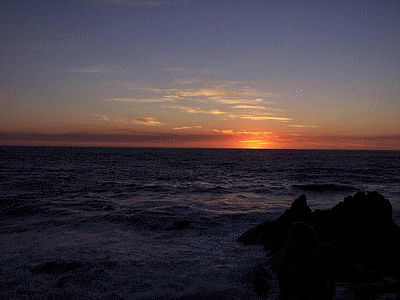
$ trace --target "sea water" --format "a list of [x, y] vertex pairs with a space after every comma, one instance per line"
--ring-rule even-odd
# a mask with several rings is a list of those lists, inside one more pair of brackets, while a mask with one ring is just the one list
[[[252, 268], [265, 262], [267, 255], [262, 246], [245, 246], [235, 241], [242, 233], [263, 221], [278, 218], [300, 194], [305, 194], [311, 210], [331, 208], [345, 197], [359, 192], [377, 191], [389, 199], [393, 207], [393, 220], [400, 225], [400, 151], [272, 150], [206, 149], [46, 147], [11, 147], [1, 146], [0, 151], [0, 298], [6, 299], [261, 299], [255, 292], [249, 274]], [[167, 230], [175, 221], [190, 221], [187, 228]]]

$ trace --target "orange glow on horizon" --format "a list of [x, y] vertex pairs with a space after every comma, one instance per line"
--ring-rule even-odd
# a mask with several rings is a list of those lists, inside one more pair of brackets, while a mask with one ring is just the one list
[[119, 130], [111, 130], [107, 133], [99, 133], [100, 129], [92, 131], [90, 127], [86, 132], [70, 130], [59, 131], [59, 133], [39, 132], [0, 132], [0, 146], [67, 146], [90, 147], [154, 147], [189, 148], [227, 148], [250, 149], [322, 149], [365, 150], [400, 150], [400, 137], [396, 135], [390, 136], [364, 136], [326, 135], [312, 135], [305, 132], [301, 134], [296, 134], [273, 131], [249, 131], [245, 130], [237, 131], [225, 129], [209, 131], [200, 133], [176, 131], [171, 132], [141, 131], [134, 132]]
[[270, 148], [275, 143], [262, 140], [247, 140], [243, 141], [240, 141], [240, 148], [251, 149], [263, 149]]

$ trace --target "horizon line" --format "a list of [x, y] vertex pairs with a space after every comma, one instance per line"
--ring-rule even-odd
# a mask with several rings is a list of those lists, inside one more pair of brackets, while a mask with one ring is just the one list
[[304, 151], [364, 151], [387, 151], [400, 152], [400, 149], [396, 150], [394, 149], [349, 149], [315, 148], [254, 148], [224, 147], [226, 148], [220, 147], [180, 147], [158, 146], [93, 146], [71, 145], [12, 145], [0, 144], [0, 147], [28, 147], [32, 148], [36, 147], [59, 148], [127, 148], [158, 149], [197, 149], [202, 150], [206, 149], [219, 150], [259, 150], [263, 151], [268, 150], [275, 150]]

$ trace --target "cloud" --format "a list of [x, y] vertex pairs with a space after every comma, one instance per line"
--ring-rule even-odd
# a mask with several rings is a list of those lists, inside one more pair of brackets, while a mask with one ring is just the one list
[[151, 6], [156, 7], [164, 5], [174, 5], [185, 4], [188, 2], [186, 1], [170, 1], [164, 0], [166, 1], [154, 0], [147, 0], [149, 1], [144, 0], [140, 1], [132, 0], [99, 0], [102, 2], [120, 5], [135, 6]]
[[165, 93], [173, 94], [185, 97], [195, 97], [204, 96], [206, 97], [226, 95], [244, 95], [244, 94], [238, 91], [223, 89], [214, 88], [212, 89], [165, 89]]
[[248, 130], [235, 131], [231, 129], [227, 129], [223, 130], [217, 129], [213, 128], [215, 129], [206, 129], [203, 131], [211, 132], [215, 132], [224, 134], [235, 135], [245, 135], [262, 136], [266, 136], [266, 135], [270, 136], [275, 133], [267, 131], [246, 131]]
[[188, 113], [199, 114], [197, 113], [216, 115], [225, 114], [227, 113], [217, 110], [213, 109], [207, 110], [203, 110], [199, 108], [195, 108], [179, 106], [165, 106], [169, 108], [170, 108], [183, 110]]
[[302, 128], [319, 128], [318, 126], [314, 126], [302, 125], [287, 125], [291, 127]]
[[139, 90], [152, 92], [161, 93], [165, 91], [162, 89], [154, 88], [144, 87], [146, 88], [141, 87], [137, 87], [136, 85], [128, 83], [118, 83], [118, 85], [121, 85], [125, 87], [129, 90]]
[[[270, 111], [279, 111], [259, 104], [271, 103], [263, 100], [260, 96], [270, 97], [276, 95], [272, 93], [265, 93], [254, 90], [248, 89], [235, 90], [221, 87], [199, 88], [185, 88], [181, 89], [173, 88], [161, 89], [149, 87], [139, 87], [128, 84], [128, 89], [164, 94], [162, 99], [151, 98], [147, 99], [133, 99], [113, 98], [107, 100], [135, 102], [175, 102], [182, 101], [204, 103], [206, 102], [212, 104], [218, 103], [226, 105], [233, 105], [229, 110], [222, 111], [218, 109], [206, 109], [202, 107], [174, 106], [164, 106], [168, 108], [178, 109], [193, 114], [223, 115], [225, 119], [230, 118], [232, 119], [237, 118], [258, 121], [273, 120], [283, 122], [291, 121], [291, 118], [275, 116], [270, 113], [256, 114], [257, 110]], [[246, 114], [234, 112], [231, 109], [237, 110], [247, 110]], [[254, 111], [250, 114], [248, 110]]]
[[136, 125], [155, 126], [161, 126], [165, 124], [166, 123], [159, 122], [154, 120], [154, 118], [148, 118], [150, 117], [144, 118], [139, 118], [131, 120], [127, 120], [119, 117], [120, 118], [114, 118], [112, 119], [105, 115], [100, 115], [96, 114], [93, 116], [97, 117], [97, 119], [108, 122], [116, 123], [131, 124]]
[[233, 108], [244, 109], [259, 109], [264, 110], [268, 108], [261, 106], [242, 105], [235, 105], [237, 106], [233, 106]]
[[110, 120], [110, 118], [105, 115], [94, 115], [97, 117], [101, 120], [103, 120], [109, 122]]
[[250, 104], [265, 103], [272, 104], [273, 102], [263, 100], [260, 96], [269, 97], [276, 95], [272, 93], [263, 93], [256, 91], [246, 90], [235, 90], [218, 87], [193, 89], [170, 89], [148, 88], [138, 87], [131, 84], [124, 84], [128, 90], [137, 90], [156, 93], [160, 94], [164, 94], [164, 99], [171, 101], [204, 101], [215, 102], [225, 104]]
[[175, 130], [181, 130], [190, 129], [193, 127], [186, 126], [184, 127], [178, 127], [172, 128]]
[[[129, 102], [133, 102], [138, 103], [143, 102], [147, 103], [154, 102], [165, 102], [169, 100], [169, 99], [161, 98], [163, 99], [141, 99], [135, 98], [131, 99], [127, 98], [112, 98], [108, 99], [104, 99], [104, 100], [109, 101], [116, 101]], [[172, 99], [170, 100], [171, 102], [172, 100]]]
[[152, 89], [152, 91], [160, 93], [163, 92], [167, 94], [165, 97], [175, 96], [176, 98], [180, 98], [180, 100], [200, 100], [212, 101], [227, 104], [243, 104], [268, 103], [272, 102], [266, 102], [262, 99], [256, 94], [247, 90], [236, 90], [221, 88], [203, 88], [201, 89], [166, 89], [162, 90], [158, 89]]
[[245, 130], [236, 132], [238, 134], [255, 135], [268, 135], [273, 134], [273, 132], [265, 131], [248, 131]]
[[242, 143], [247, 144], [245, 145], [251, 148], [253, 146], [263, 146], [271, 144], [273, 144], [273, 142], [269, 142], [262, 140], [243, 140], [245, 141], [240, 141], [240, 143]]
[[121, 70], [121, 68], [120, 67], [110, 66], [90, 66], [92, 67], [78, 68], [77, 68], [70, 70], [70, 72], [75, 73], [83, 73], [94, 74], [110, 72], [123, 73], [130, 73], [129, 71]]
[[216, 97], [212, 98], [212, 99], [220, 103], [225, 104], [251, 104], [260, 103], [264, 101], [261, 99], [238, 99], [214, 98]]
[[175, 83], [176, 82], [181, 85], [190, 85], [202, 83], [205, 80], [197, 79], [186, 80], [180, 79], [175, 79]]
[[165, 124], [157, 121], [156, 121], [152, 118], [141, 118], [139, 119], [135, 119], [129, 123], [140, 125], [153, 126], [159, 126]]
[[261, 121], [264, 120], [269, 120], [286, 121], [290, 121], [293, 119], [289, 118], [278, 117], [266, 116], [262, 116], [244, 115], [240, 115], [240, 118], [245, 119]]
[[229, 130], [221, 130], [221, 133], [226, 134], [234, 134], [236, 133], [232, 131], [234, 130], [227, 129]]
[[185, 100], [185, 99], [179, 96], [175, 95], [164, 95], [164, 101], [172, 101]]

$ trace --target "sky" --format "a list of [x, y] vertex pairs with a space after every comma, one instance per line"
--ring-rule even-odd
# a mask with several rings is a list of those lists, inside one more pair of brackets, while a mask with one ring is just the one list
[[27, 1], [0, 1], [0, 145], [147, 147], [243, 148], [258, 149], [341, 149], [400, 150], [400, 0], [329, 0], [278, 0], [147, 0], [133, 0]]

